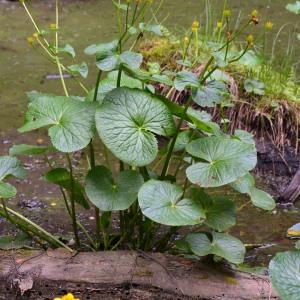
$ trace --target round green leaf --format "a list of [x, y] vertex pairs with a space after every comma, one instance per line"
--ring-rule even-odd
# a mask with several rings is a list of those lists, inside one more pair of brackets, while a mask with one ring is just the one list
[[171, 136], [175, 131], [175, 127], [172, 115], [164, 103], [154, 96], [146, 92], [127, 88], [117, 88], [109, 93], [105, 98], [102, 105], [96, 110], [96, 124], [99, 135], [104, 143], [116, 157], [130, 165], [137, 166], [143, 166], [149, 164], [156, 158], [158, 151], [157, 141], [155, 135]]
[[300, 290], [300, 251], [290, 251], [288, 252], [279, 253], [271, 260], [269, 267], [269, 271], [272, 284], [282, 299], [283, 300], [299, 300]]
[[94, 136], [95, 128], [94, 120], [95, 106], [91, 103], [78, 101], [67, 97], [40, 95], [36, 100], [30, 103], [26, 115], [26, 121], [24, 126], [19, 129], [20, 133], [31, 131], [46, 126], [51, 126], [48, 131], [53, 145], [56, 149], [62, 152], [72, 152], [80, 150], [86, 147]]
[[199, 111], [189, 107], [187, 111], [187, 115], [192, 122], [197, 128], [203, 132], [218, 135], [220, 134], [220, 128], [218, 124], [212, 121], [211, 120], [211, 116], [204, 111]]
[[276, 204], [272, 196], [265, 192], [256, 188], [253, 188], [250, 194], [251, 200], [253, 204], [254, 205], [262, 209], [267, 210], [273, 210], [276, 206]]
[[300, 14], [300, 1], [295, 1], [295, 3], [290, 3], [286, 5], [286, 9], [291, 12], [296, 14]]
[[262, 82], [258, 80], [254, 79], [246, 79], [244, 85], [244, 87], [247, 93], [252, 93], [258, 95], [264, 95], [265, 93], [265, 84]]
[[181, 71], [176, 74], [176, 77], [174, 83], [175, 88], [179, 91], [183, 91], [184, 89], [194, 87], [198, 87], [199, 85], [199, 80], [196, 74], [193, 73], [188, 71]]
[[237, 180], [230, 184], [232, 188], [241, 193], [250, 195], [252, 190], [255, 186], [255, 182], [254, 178], [250, 173], [246, 173], [243, 177], [238, 178]]
[[137, 198], [138, 192], [143, 183], [143, 178], [138, 172], [129, 170], [121, 172], [114, 182], [111, 171], [105, 167], [101, 166], [97, 166], [88, 173], [86, 180], [85, 187], [86, 193], [93, 204], [103, 211], [115, 211], [128, 209], [134, 202]]
[[17, 191], [15, 187], [8, 183], [2, 182], [0, 180], [0, 198], [9, 198], [14, 197], [17, 193]]
[[194, 233], [188, 234], [185, 240], [188, 242], [193, 253], [199, 256], [204, 256], [209, 254], [213, 254], [224, 258], [228, 261], [235, 264], [239, 264], [244, 261], [245, 251], [246, 253], [245, 247], [241, 241], [234, 237], [223, 233], [212, 232], [212, 242], [207, 238], [206, 234]]
[[95, 55], [96, 53], [103, 54], [109, 52], [116, 52], [119, 43], [118, 40], [114, 40], [108, 43], [94, 44], [93, 44], [89, 46], [84, 50], [85, 54], [90, 55]]
[[224, 99], [228, 98], [229, 95], [227, 87], [223, 82], [215, 81], [216, 80], [208, 82], [207, 85], [205, 85], [198, 87], [192, 94], [193, 99], [199, 106], [204, 107], [213, 107], [217, 104], [220, 104]]
[[7, 176], [11, 175], [21, 179], [25, 177], [26, 176], [26, 172], [19, 161], [14, 157], [7, 156], [3, 156], [1, 157], [0, 158], [0, 181], [3, 181]]
[[223, 137], [208, 137], [204, 138], [201, 138], [191, 142], [186, 147], [187, 152], [196, 158], [200, 158], [204, 162], [195, 163], [187, 169], [187, 176], [190, 181], [203, 187], [218, 187], [232, 182], [242, 176], [255, 167], [257, 160], [256, 151], [253, 145], [240, 141]]
[[205, 256], [211, 254], [211, 248], [212, 250], [211, 242], [207, 236], [207, 235], [203, 233], [191, 233], [186, 236], [185, 240], [189, 245], [191, 251], [198, 256]]
[[198, 202], [202, 207], [206, 217], [205, 222], [206, 225], [218, 231], [224, 231], [236, 224], [236, 208], [234, 202], [222, 196], [214, 196], [206, 194], [203, 190], [195, 188], [190, 189], [190, 198]]
[[14, 157], [7, 156], [4, 156], [0, 157], [0, 198], [8, 198], [12, 197], [16, 195], [17, 191], [14, 186], [8, 183], [3, 182], [3, 180], [7, 177], [11, 175], [21, 179], [25, 177], [26, 176], [26, 172], [19, 161]]
[[171, 226], [177, 226], [194, 225], [202, 223], [203, 219], [205, 216], [201, 207], [195, 201], [188, 199], [182, 199], [183, 191], [180, 187], [167, 182], [164, 182], [156, 180], [150, 180], [141, 187], [138, 196], [139, 204], [144, 215], [150, 219], [158, 223]]
[[143, 57], [142, 54], [133, 52], [131, 51], [125, 51], [120, 55], [120, 59], [122, 63], [124, 63], [128, 66], [133, 69], [138, 69], [141, 65], [143, 61]]

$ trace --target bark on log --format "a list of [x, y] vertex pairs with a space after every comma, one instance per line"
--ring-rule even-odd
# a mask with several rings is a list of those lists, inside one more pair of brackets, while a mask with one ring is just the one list
[[292, 180], [288, 186], [282, 193], [279, 198], [280, 202], [289, 202], [294, 203], [300, 195], [300, 166], [298, 170]]
[[72, 292], [82, 300], [89, 299], [98, 300], [117, 299], [195, 299], [246, 300], [279, 299], [272, 289], [267, 277], [258, 277], [242, 273], [229, 271], [222, 271], [211, 265], [199, 263], [165, 254], [152, 254], [139, 252], [121, 251], [114, 252], [80, 253], [73, 256], [63, 250], [59, 249], [54, 251], [41, 252], [35, 251], [15, 253], [7, 252], [0, 252], [0, 299], [19, 299], [33, 299], [37, 300], [46, 299], [52, 300], [55, 296], [68, 292]]

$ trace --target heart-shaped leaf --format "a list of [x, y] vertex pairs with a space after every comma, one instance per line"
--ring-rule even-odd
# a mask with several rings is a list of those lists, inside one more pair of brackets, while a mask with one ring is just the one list
[[131, 51], [124, 51], [120, 56], [120, 61], [124, 64], [125, 64], [129, 67], [133, 69], [137, 69], [141, 66], [143, 59], [143, 58], [142, 54], [133, 52]]
[[243, 194], [251, 194], [251, 190], [255, 187], [255, 180], [253, 176], [249, 173], [247, 173], [242, 177], [238, 178], [237, 180], [230, 184], [231, 187], [237, 191]]
[[71, 152], [80, 150], [87, 146], [94, 135], [95, 131], [95, 124], [94, 119], [95, 109], [95, 105], [91, 103], [78, 101], [67, 97], [40, 95], [36, 100], [30, 103], [26, 115], [26, 121], [23, 127], [18, 130], [23, 133], [47, 126], [51, 126], [48, 132], [54, 147], [58, 150], [64, 152]]
[[[45, 180], [49, 182], [60, 186], [64, 188], [70, 193], [71, 193], [72, 184], [71, 182], [70, 175], [69, 171], [63, 168], [58, 168], [50, 170], [48, 173], [47, 172], [44, 176]], [[84, 208], [89, 209], [89, 205], [85, 198], [84, 194], [84, 190], [80, 183], [75, 179], [73, 179], [73, 192], [74, 200], [79, 204], [83, 206]]]
[[162, 25], [156, 24], [149, 24], [141, 23], [140, 22], [139, 27], [142, 32], [145, 31], [152, 33], [159, 36], [163, 36], [164, 34], [164, 27]]
[[219, 82], [214, 80], [209, 82], [205, 85], [199, 87], [193, 91], [192, 96], [193, 99], [199, 106], [204, 107], [213, 107], [217, 104], [219, 104], [223, 101], [228, 98], [229, 95], [227, 87], [223, 82]]
[[73, 58], [75, 57], [75, 51], [73, 47], [69, 44], [64, 45], [66, 46], [57, 49], [57, 50], [59, 53], [63, 53], [67, 54]]
[[296, 14], [300, 14], [300, 1], [296, 1], [295, 3], [291, 3], [286, 5], [286, 9], [291, 12]]
[[79, 64], [68, 66], [67, 68], [72, 74], [77, 75], [75, 74], [80, 74], [83, 78], [87, 78], [88, 74], [88, 66], [84, 61], [83, 63], [79, 65]]
[[137, 166], [144, 166], [150, 163], [156, 158], [158, 151], [157, 140], [155, 134], [166, 136], [174, 135], [175, 129], [173, 118], [167, 107], [156, 97], [146, 92], [138, 90], [126, 88], [119, 88], [110, 92], [105, 98], [102, 105], [96, 110], [96, 123], [99, 135], [104, 143], [116, 157], [130, 165]]
[[193, 156], [204, 161], [202, 162], [195, 163], [186, 170], [187, 176], [192, 183], [200, 185], [202, 187], [218, 187], [232, 182], [242, 176], [255, 167], [257, 160], [256, 151], [253, 145], [236, 140], [223, 137], [207, 137], [205, 138], [201, 138], [191, 142], [186, 148], [186, 151]]
[[175, 88], [179, 91], [182, 91], [187, 88], [195, 87], [199, 87], [199, 81], [198, 77], [194, 73], [187, 71], [181, 71], [176, 74], [176, 77], [174, 83]]
[[220, 134], [220, 128], [218, 124], [214, 122], [211, 121], [210, 116], [210, 115], [203, 111], [199, 111], [189, 107], [187, 111], [187, 115], [191, 120], [196, 127], [203, 132], [218, 135]]
[[5, 198], [3, 199], [14, 197], [17, 193], [17, 191], [15, 187], [8, 183], [0, 181], [0, 198]]
[[242, 177], [238, 178], [235, 182], [231, 183], [230, 186], [239, 192], [244, 194], [248, 194], [250, 196], [252, 204], [255, 206], [265, 210], [273, 210], [276, 206], [276, 204], [272, 196], [265, 192], [255, 187], [255, 180], [253, 176], [249, 173], [247, 173]]
[[234, 138], [235, 137], [244, 142], [251, 144], [255, 146], [255, 141], [253, 135], [249, 132], [242, 130], [236, 130], [234, 134]]
[[93, 44], [89, 46], [84, 50], [85, 54], [90, 55], [94, 55], [97, 53], [104, 54], [108, 52], [116, 52], [119, 43], [118, 40], [113, 40], [112, 42], [106, 43], [97, 44]]
[[235, 264], [239, 264], [243, 262], [245, 253], [246, 252], [245, 247], [241, 241], [234, 237], [223, 233], [212, 232], [212, 241], [210, 241], [206, 234], [200, 233], [194, 233], [188, 234], [185, 240], [189, 243], [191, 251], [195, 254], [199, 256], [205, 256], [209, 254], [213, 254], [224, 258], [230, 262]]
[[258, 95], [264, 95], [265, 93], [265, 87], [264, 83], [258, 80], [254, 79], [246, 79], [244, 83], [244, 87], [247, 93], [252, 93]]
[[26, 176], [26, 172], [19, 161], [16, 158], [8, 156], [3, 156], [1, 157], [0, 158], [0, 198], [9, 198], [15, 196], [17, 192], [15, 188], [11, 184], [3, 182], [3, 180], [7, 177], [11, 175], [18, 178], [22, 179]]
[[201, 190], [194, 188], [191, 191], [191, 199], [197, 201], [201, 206], [204, 212], [206, 217], [205, 222], [206, 225], [217, 231], [224, 231], [228, 229], [236, 224], [236, 208], [234, 202], [222, 196], [216, 196], [209, 195], [205, 193]]
[[170, 183], [156, 180], [150, 180], [142, 186], [138, 194], [139, 204], [144, 215], [150, 219], [158, 223], [171, 226], [175, 226], [194, 225], [202, 223], [205, 216], [201, 207], [194, 200], [182, 198], [183, 192], [181, 187], [174, 185]]
[[251, 200], [253, 204], [254, 205], [262, 209], [267, 210], [273, 210], [276, 206], [276, 204], [272, 196], [267, 193], [266, 192], [256, 188], [253, 188], [250, 193]]
[[96, 206], [103, 211], [114, 211], [125, 210], [129, 208], [134, 202], [137, 198], [138, 192], [144, 181], [142, 176], [138, 172], [130, 170], [121, 172], [115, 180], [113, 179], [111, 171], [105, 167], [101, 166], [97, 166], [88, 173], [86, 180], [85, 186], [85, 190], [91, 202]]
[[288, 252], [279, 253], [271, 260], [269, 267], [269, 271], [272, 284], [280, 296], [282, 300], [298, 300], [300, 293], [300, 251], [290, 251]]

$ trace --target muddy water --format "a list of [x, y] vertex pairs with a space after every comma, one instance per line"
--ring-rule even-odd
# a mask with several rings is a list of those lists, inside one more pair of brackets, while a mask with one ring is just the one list
[[[16, 133], [15, 129], [22, 124], [22, 116], [26, 108], [26, 92], [32, 90], [62, 93], [59, 81], [45, 79], [45, 75], [56, 73], [56, 69], [31, 49], [28, 45], [26, 39], [34, 30], [28, 20], [19, 4], [0, 1], [0, 106], [0, 154], [4, 154], [13, 143], [30, 143], [39, 138], [46, 139], [46, 133], [42, 131], [21, 137]], [[85, 86], [92, 87], [94, 80], [95, 71], [92, 67], [94, 61], [83, 55], [83, 50], [88, 44], [111, 40], [117, 32], [116, 26], [112, 24], [114, 13], [110, 0], [91, 0], [75, 1], [63, 1], [61, 16], [62, 35], [61, 39], [62, 43], [70, 43], [76, 48], [76, 62], [87, 61], [90, 66], [90, 74]], [[238, 225], [231, 231], [246, 243], [267, 244], [267, 246], [249, 254], [248, 261], [264, 264], [275, 251], [287, 249], [292, 246], [293, 242], [285, 238], [286, 229], [300, 220], [300, 213], [298, 209], [280, 210], [270, 213], [263, 212], [255, 208], [247, 207], [241, 211], [238, 220]], [[68, 234], [71, 230], [70, 224], [63, 209], [63, 204], [56, 188], [43, 182], [41, 176], [46, 170], [42, 159], [35, 158], [25, 161], [31, 177], [23, 183], [17, 181], [17, 186], [20, 192], [18, 198], [12, 200], [11, 205], [20, 210], [51, 231], [62, 234]], [[162, 17], [168, 16], [164, 24], [176, 32], [180, 32], [195, 19], [205, 19], [205, 0], [166, 0], [160, 13]], [[252, 1], [229, 0], [229, 5], [237, 13], [242, 9], [242, 18], [248, 15], [251, 10], [255, 8], [264, 13], [264, 18], [273, 20], [275, 24], [274, 33], [284, 24], [288, 22], [296, 23], [298, 17], [290, 14], [283, 9], [287, 1], [256, 0]], [[47, 26], [54, 21], [54, 9], [52, 0], [33, 0], [28, 2], [35, 16], [39, 18], [42, 25]], [[90, 212], [80, 211], [80, 218], [84, 224], [91, 227], [93, 221]], [[249, 200], [239, 196], [231, 190], [225, 190], [226, 194], [237, 202], [239, 206]], [[67, 81], [71, 94], [79, 94], [83, 93], [69, 78]], [[0, 234], [12, 230], [4, 221], [0, 219]], [[213, 10], [216, 15], [221, 1], [214, 1]], [[279, 44], [279, 49], [285, 50], [284, 46]], [[65, 64], [75, 63], [69, 60]], [[62, 158], [58, 157], [58, 158], [62, 165]], [[99, 163], [102, 157], [98, 156]], [[284, 36], [281, 43], [285, 42]]]

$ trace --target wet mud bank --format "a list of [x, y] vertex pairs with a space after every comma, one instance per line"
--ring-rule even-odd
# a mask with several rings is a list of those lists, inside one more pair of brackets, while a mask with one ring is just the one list
[[283, 199], [282, 195], [290, 184], [300, 167], [300, 154], [298, 150], [293, 147], [289, 146], [285, 146], [284, 149], [280, 149], [273, 143], [264, 139], [256, 140], [256, 145], [258, 153], [258, 161], [257, 166], [255, 170], [257, 177], [262, 185], [266, 187], [271, 194], [276, 198], [278, 202], [285, 204], [290, 203], [289, 199]]
[[51, 299], [66, 292], [72, 292], [82, 300], [89, 299], [198, 299], [246, 300], [278, 299], [267, 277], [259, 276], [219, 269], [212, 265], [197, 263], [186, 259], [165, 254], [127, 251], [87, 253], [72, 254], [58, 248], [57, 250], [20, 252], [0, 252], [0, 299], [36, 299]]

